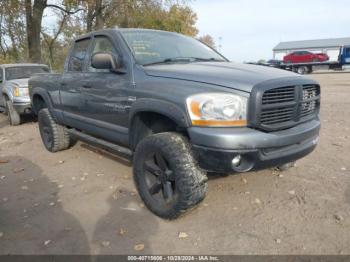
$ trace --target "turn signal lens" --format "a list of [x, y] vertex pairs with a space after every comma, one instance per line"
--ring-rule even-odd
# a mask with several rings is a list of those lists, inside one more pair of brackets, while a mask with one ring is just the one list
[[237, 126], [246, 126], [247, 124], [246, 118], [247, 106], [247, 98], [242, 96], [232, 94], [220, 93], [206, 93], [188, 97], [186, 101], [188, 110], [192, 121], [192, 125], [197, 126], [214, 126], [218, 127]]

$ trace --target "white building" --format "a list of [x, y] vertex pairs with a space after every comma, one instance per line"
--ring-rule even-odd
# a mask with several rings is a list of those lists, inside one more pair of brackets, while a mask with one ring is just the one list
[[350, 45], [350, 37], [345, 38], [337, 38], [327, 39], [309, 40], [297, 41], [281, 42], [273, 48], [273, 55], [274, 59], [282, 60], [285, 55], [295, 51], [309, 51], [315, 53], [326, 53], [330, 57], [329, 61], [337, 61], [338, 59], [339, 51], [341, 46]]

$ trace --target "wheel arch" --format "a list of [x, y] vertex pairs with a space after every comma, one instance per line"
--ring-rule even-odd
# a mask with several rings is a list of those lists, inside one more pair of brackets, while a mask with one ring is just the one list
[[34, 89], [31, 96], [32, 106], [34, 113], [37, 114], [41, 110], [39, 109], [45, 108], [52, 109], [52, 102], [46, 90], [42, 88], [34, 88]]
[[9, 91], [5, 88], [2, 89], [2, 94], [3, 98], [5, 101], [10, 100], [11, 96], [8, 92]]
[[139, 99], [133, 106], [130, 112], [129, 123], [129, 128], [130, 132], [129, 139], [129, 144], [132, 149], [135, 149], [139, 141], [140, 141], [145, 137], [151, 134], [172, 131], [180, 132], [187, 136], [186, 128], [190, 126], [189, 125], [187, 117], [185, 113], [176, 105], [172, 103], [167, 102], [154, 99]]

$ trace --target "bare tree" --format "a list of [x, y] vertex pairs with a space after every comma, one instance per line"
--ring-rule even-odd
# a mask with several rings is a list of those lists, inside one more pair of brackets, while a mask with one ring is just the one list
[[48, 4], [46, 0], [34, 0], [33, 5], [31, 0], [25, 0], [26, 24], [27, 33], [28, 49], [28, 57], [31, 62], [41, 62], [42, 58], [41, 51], [41, 42], [40, 37], [42, 20], [45, 8], [49, 7], [58, 9], [68, 14], [73, 14], [81, 10], [81, 9], [71, 12], [60, 6], [52, 4]]

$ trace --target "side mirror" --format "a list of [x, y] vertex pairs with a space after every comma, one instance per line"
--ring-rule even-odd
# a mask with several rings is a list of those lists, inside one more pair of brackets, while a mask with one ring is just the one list
[[95, 53], [92, 57], [91, 62], [91, 66], [97, 69], [106, 69], [114, 71], [118, 71], [119, 68], [120, 70], [121, 65], [119, 59], [113, 56], [112, 54], [108, 53]]

